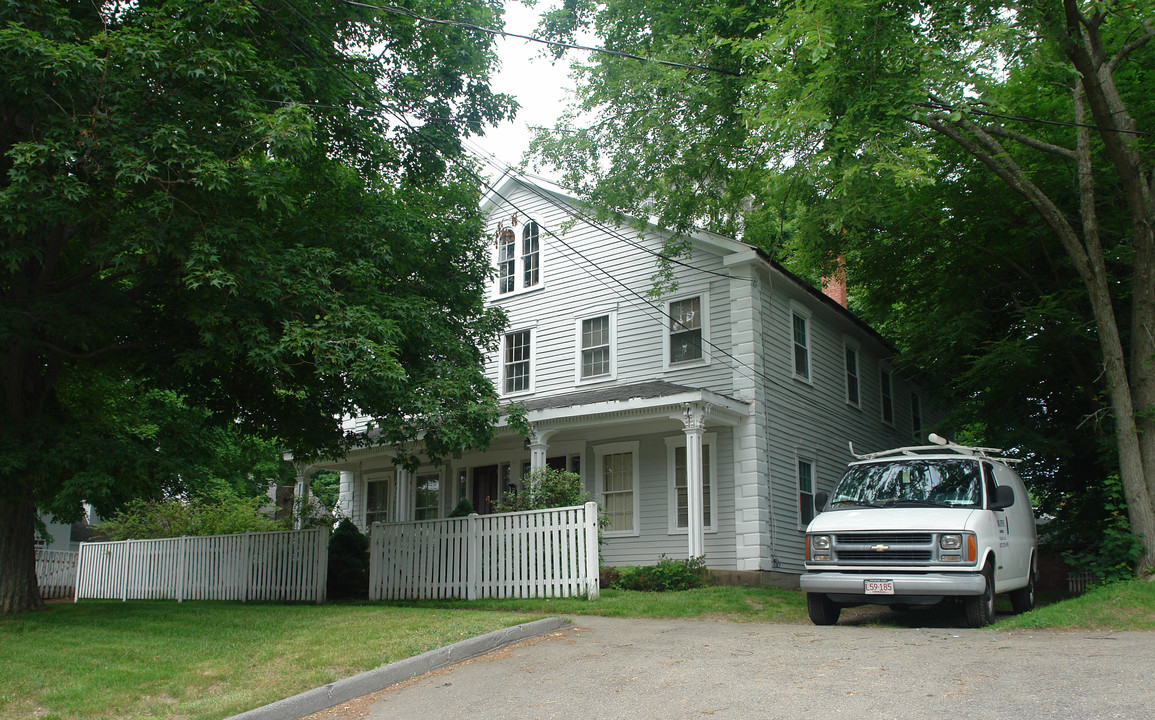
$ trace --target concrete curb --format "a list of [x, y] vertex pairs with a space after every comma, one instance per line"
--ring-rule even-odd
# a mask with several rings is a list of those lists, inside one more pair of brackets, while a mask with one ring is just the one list
[[482, 636], [468, 639], [350, 677], [231, 717], [225, 720], [295, 720], [358, 697], [375, 692], [434, 670], [470, 659], [519, 641], [569, 627], [569, 621], [555, 617], [535, 621], [495, 631]]

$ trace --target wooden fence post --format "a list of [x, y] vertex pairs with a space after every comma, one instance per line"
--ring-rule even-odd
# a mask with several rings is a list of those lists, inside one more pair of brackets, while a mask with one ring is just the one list
[[467, 541], [467, 566], [466, 570], [467, 584], [467, 600], [474, 600], [478, 598], [481, 573], [481, 557], [480, 518], [476, 512], [468, 516]]
[[585, 562], [585, 570], [587, 586], [587, 598], [591, 600], [599, 598], [599, 576], [598, 535], [598, 514], [596, 502], [585, 502], [584, 523], [584, 535], [586, 543]]

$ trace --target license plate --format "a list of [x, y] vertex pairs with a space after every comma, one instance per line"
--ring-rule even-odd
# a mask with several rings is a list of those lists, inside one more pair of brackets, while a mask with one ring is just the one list
[[894, 585], [893, 580], [865, 580], [865, 594], [884, 595], [894, 595]]

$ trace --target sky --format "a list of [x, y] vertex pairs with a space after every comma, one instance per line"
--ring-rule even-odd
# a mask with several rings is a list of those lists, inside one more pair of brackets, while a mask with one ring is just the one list
[[[531, 137], [529, 126], [552, 126], [564, 109], [574, 84], [568, 76], [568, 68], [572, 55], [567, 55], [554, 65], [551, 57], [542, 55], [545, 45], [516, 38], [498, 36], [496, 40], [497, 53], [501, 61], [501, 70], [491, 79], [494, 92], [508, 93], [516, 97], [521, 107], [513, 121], [507, 121], [495, 128], [488, 129], [485, 136], [471, 138], [470, 145], [479, 147], [501, 165], [517, 165], [528, 148]], [[505, 30], [524, 35], [537, 35], [536, 28], [541, 10], [523, 6], [518, 0], [505, 0]], [[547, 7], [553, 4], [545, 0], [539, 4]], [[488, 166], [487, 174], [493, 175], [495, 170]]]

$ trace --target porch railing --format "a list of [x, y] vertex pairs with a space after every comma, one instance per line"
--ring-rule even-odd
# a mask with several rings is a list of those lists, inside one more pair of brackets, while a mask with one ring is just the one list
[[598, 596], [598, 530], [596, 502], [582, 506], [427, 521], [374, 524], [371, 529], [370, 568], [370, 598], [376, 600], [390, 599], [548, 597]]

